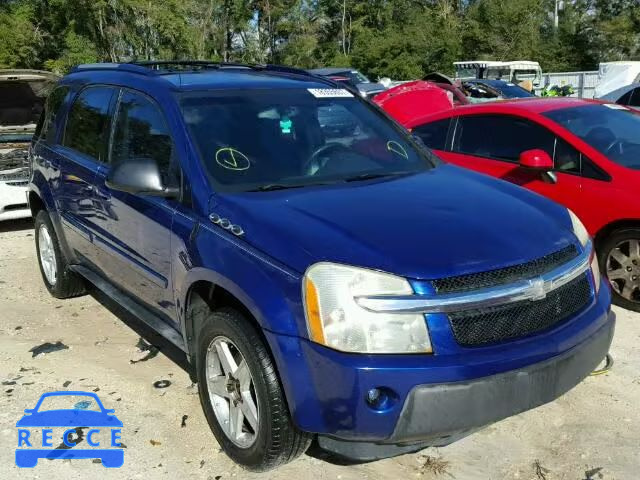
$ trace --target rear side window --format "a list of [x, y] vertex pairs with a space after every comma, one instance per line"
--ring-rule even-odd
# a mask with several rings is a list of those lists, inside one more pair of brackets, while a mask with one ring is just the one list
[[177, 179], [177, 165], [173, 162], [174, 156], [172, 141], [163, 115], [158, 106], [145, 96], [133, 92], [125, 91], [121, 99], [118, 110], [111, 156], [111, 160], [113, 164], [121, 163], [133, 158], [149, 158], [154, 160], [158, 165], [166, 185], [174, 184]]
[[63, 86], [55, 89], [48, 97], [45, 104], [45, 108], [41, 116], [34, 137], [43, 139], [48, 143], [54, 143], [56, 138], [56, 119], [59, 111], [70, 89], [69, 87]]
[[82, 91], [73, 103], [67, 119], [63, 145], [91, 157], [100, 162], [105, 162], [110, 123], [109, 114], [110, 106], [115, 90], [108, 87], [91, 87]]
[[524, 119], [510, 116], [486, 115], [460, 116], [456, 132], [456, 136], [453, 147], [454, 152], [502, 160], [517, 163], [521, 152], [532, 149], [544, 149], [553, 159], [555, 143], [555, 136], [543, 127]]
[[444, 119], [420, 126], [413, 129], [413, 133], [418, 136], [427, 147], [437, 150], [445, 150], [447, 137], [451, 119]]

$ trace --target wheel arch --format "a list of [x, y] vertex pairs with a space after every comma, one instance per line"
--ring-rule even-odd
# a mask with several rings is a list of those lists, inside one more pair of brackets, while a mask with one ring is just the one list
[[[193, 367], [192, 372], [197, 371], [197, 350], [198, 332], [200, 328], [197, 307], [200, 300], [204, 301], [206, 308], [210, 310], [226, 307], [234, 308], [244, 315], [252, 324], [262, 340], [274, 366], [278, 373], [278, 380], [283, 391], [286, 406], [291, 416], [293, 412], [290, 405], [289, 390], [285, 387], [282, 377], [280, 358], [276, 353], [273, 346], [265, 334], [259, 318], [259, 312], [256, 316], [257, 308], [252, 302], [246, 302], [232, 290], [217, 282], [212, 278], [199, 278], [190, 284], [184, 299], [185, 334], [190, 362]], [[195, 377], [191, 379], [195, 381]]]
[[594, 241], [597, 252], [603, 243], [609, 236], [615, 232], [630, 229], [640, 229], [640, 219], [619, 219], [608, 224], [604, 226], [598, 231], [594, 237]]
[[31, 213], [33, 218], [35, 218], [37, 214], [40, 210], [47, 210], [46, 206], [44, 202], [38, 194], [34, 190], [30, 190], [28, 194], [28, 202]]

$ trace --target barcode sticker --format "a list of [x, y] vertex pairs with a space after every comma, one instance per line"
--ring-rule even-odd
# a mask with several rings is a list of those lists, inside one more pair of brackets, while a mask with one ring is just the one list
[[319, 98], [347, 98], [354, 97], [352, 93], [345, 89], [319, 89], [309, 88], [308, 90], [314, 97]]

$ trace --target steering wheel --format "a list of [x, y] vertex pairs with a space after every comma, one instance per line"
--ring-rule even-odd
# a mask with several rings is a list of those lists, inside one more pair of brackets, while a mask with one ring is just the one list
[[[310, 156], [303, 166], [303, 174], [310, 176], [314, 175], [327, 164], [327, 158], [331, 153], [341, 151], [349, 152], [350, 148], [338, 142], [331, 142], [317, 148]], [[320, 160], [323, 156], [325, 157], [324, 161]]]

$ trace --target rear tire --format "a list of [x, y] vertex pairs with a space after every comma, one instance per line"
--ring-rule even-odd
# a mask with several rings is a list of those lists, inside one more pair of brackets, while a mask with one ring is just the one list
[[46, 211], [40, 209], [35, 218], [35, 237], [38, 262], [45, 286], [51, 295], [60, 299], [75, 297], [84, 294], [86, 290], [84, 280], [78, 275], [69, 269], [69, 265], [62, 251], [50, 218]]
[[612, 288], [612, 300], [614, 304], [633, 311], [640, 312], [640, 228], [631, 228], [612, 232], [598, 247], [598, 256], [600, 270], [610, 283]]
[[[218, 310], [203, 312], [197, 315], [204, 322], [197, 339], [197, 373], [201, 403], [209, 425], [223, 450], [234, 461], [248, 470], [259, 472], [270, 470], [293, 460], [306, 451], [312, 441], [312, 435], [301, 431], [292, 423], [275, 367], [263, 340], [254, 326], [244, 315], [231, 308], [222, 308]], [[250, 405], [255, 416], [249, 414], [240, 418], [239, 423], [232, 420], [238, 416], [231, 409], [236, 408], [246, 412]], [[224, 359], [223, 350], [232, 353], [229, 358]], [[240, 427], [233, 427], [234, 423]]]

